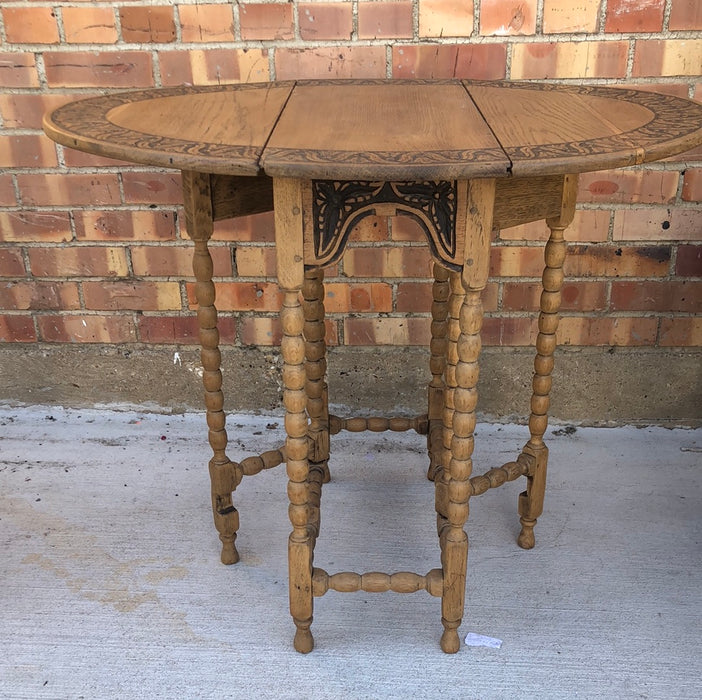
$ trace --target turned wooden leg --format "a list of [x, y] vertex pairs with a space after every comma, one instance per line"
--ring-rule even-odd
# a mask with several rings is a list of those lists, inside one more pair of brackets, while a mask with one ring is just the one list
[[[447, 386], [454, 385], [451, 375], [455, 373], [455, 387], [452, 392], [452, 406], [447, 404], [445, 429], [449, 449], [444, 459], [448, 459], [447, 520], [443, 535], [444, 542], [443, 549], [444, 589], [442, 600], [442, 623], [445, 629], [441, 639], [441, 649], [447, 653], [456, 653], [461, 645], [457, 631], [462, 621], [464, 605], [468, 541], [464, 528], [469, 512], [470, 482], [476, 420], [478, 361], [481, 345], [482, 306], [480, 289], [464, 291], [460, 275], [452, 272], [451, 279], [452, 300], [449, 319], [449, 339], [456, 337], [455, 350], [452, 342], [449, 351], [447, 371]], [[458, 299], [461, 303], [457, 319], [454, 315]]]
[[214, 522], [222, 544], [221, 561], [226, 564], [236, 563], [240, 559], [235, 544], [239, 523], [239, 515], [232, 502], [232, 493], [241, 481], [242, 475], [241, 468], [226, 456], [227, 438], [222, 387], [221, 359], [215, 302], [215, 288], [212, 280], [213, 264], [208, 248], [208, 242], [212, 234], [213, 224], [209, 175], [183, 171], [183, 185], [187, 233], [195, 243], [193, 269], [196, 280], [195, 288], [198, 307], [198, 318], [209, 441], [214, 454], [209, 464]]
[[305, 271], [305, 279], [302, 290], [303, 294], [303, 311], [305, 319], [304, 330], [307, 380], [306, 387], [308, 401], [307, 408], [310, 420], [309, 432], [310, 446], [309, 460], [311, 469], [322, 470], [322, 481], [326, 484], [330, 479], [328, 463], [330, 450], [328, 397], [328, 389], [326, 381], [326, 372], [327, 368], [324, 315], [324, 272], [322, 268]]
[[427, 479], [434, 480], [438, 471], [441, 467], [442, 446], [440, 440], [441, 436], [445, 386], [444, 375], [446, 365], [449, 285], [448, 281], [449, 273], [447, 269], [434, 262], [434, 275], [432, 313], [430, 351], [430, 369], [432, 376], [428, 389], [428, 427], [427, 440], [430, 463], [427, 475]]
[[548, 457], [548, 451], [543, 439], [548, 423], [549, 396], [552, 384], [551, 372], [553, 368], [563, 280], [563, 265], [566, 253], [566, 246], [563, 233], [573, 219], [577, 181], [576, 176], [566, 176], [564, 183], [563, 202], [561, 216], [546, 221], [551, 233], [545, 249], [545, 267], [542, 278], [543, 289], [540, 301], [539, 330], [536, 341], [536, 356], [534, 364], [533, 390], [529, 423], [530, 439], [522, 451], [532, 459], [533, 466], [527, 475], [527, 489], [519, 495], [518, 507], [521, 529], [518, 539], [519, 546], [526, 549], [533, 548], [535, 544], [534, 527], [543, 510]]

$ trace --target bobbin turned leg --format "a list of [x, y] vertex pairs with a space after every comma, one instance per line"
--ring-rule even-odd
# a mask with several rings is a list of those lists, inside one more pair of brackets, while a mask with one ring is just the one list
[[313, 647], [313, 638], [310, 629], [313, 613], [312, 573], [314, 539], [309, 486], [308, 437], [306, 347], [304, 336], [305, 317], [299, 296], [304, 283], [302, 200], [300, 181], [282, 178], [274, 180], [274, 193], [277, 269], [278, 283], [283, 293], [281, 320], [283, 335], [281, 346], [283, 365], [283, 399], [285, 407], [286, 455], [288, 481], [289, 513], [292, 529], [288, 545], [290, 610], [297, 629], [294, 640], [294, 648], [301, 653], [309, 653]]
[[527, 489], [519, 495], [518, 510], [520, 517], [521, 531], [518, 537], [518, 545], [526, 550], [535, 546], [534, 527], [543, 510], [548, 456], [548, 451], [543, 439], [548, 423], [549, 396], [552, 384], [551, 374], [553, 367], [563, 279], [563, 265], [567, 249], [562, 232], [573, 221], [577, 183], [577, 176], [565, 176], [561, 210], [559, 217], [547, 220], [550, 236], [545, 249], [545, 267], [542, 279], [543, 287], [540, 301], [539, 330], [536, 341], [536, 356], [534, 364], [533, 390], [529, 423], [530, 439], [522, 451], [529, 456], [533, 465], [527, 474]]
[[235, 544], [239, 523], [238, 511], [233, 507], [232, 494], [242, 479], [242, 469], [226, 456], [227, 437], [223, 407], [222, 378], [220, 367], [221, 359], [215, 302], [215, 288], [212, 281], [213, 267], [208, 245], [213, 229], [213, 216], [209, 175], [185, 171], [182, 175], [186, 224], [188, 234], [195, 243], [193, 266], [196, 283], [197, 312], [199, 327], [209, 442], [214, 454], [209, 464], [214, 522], [222, 544], [221, 561], [226, 564], [236, 563], [240, 559]]

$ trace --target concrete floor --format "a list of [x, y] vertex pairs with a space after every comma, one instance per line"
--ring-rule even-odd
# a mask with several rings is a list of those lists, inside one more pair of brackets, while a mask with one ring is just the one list
[[[331, 593], [315, 601], [315, 652], [304, 657], [291, 650], [293, 626], [287, 611], [286, 544], [288, 529], [284, 467], [245, 479], [235, 499], [241, 514], [240, 565], [223, 567], [209, 512], [208, 455], [202, 414], [162, 415], [132, 411], [0, 407], [0, 650], [0, 698], [609, 698], [702, 698], [702, 431], [655, 428], [550, 428], [551, 461], [546, 511], [538, 526], [536, 549], [524, 552], [516, 546], [518, 481], [472, 501], [467, 610], [461, 630], [502, 639], [501, 649], [464, 646], [456, 656], [446, 656], [437, 648], [441, 629], [439, 601], [422, 592], [410, 596]], [[423, 573], [438, 565], [430, 484], [424, 478], [423, 437], [385, 433], [335, 436], [332, 484], [326, 485], [316, 563], [329, 571], [412, 570]], [[228, 420], [233, 459], [279, 445], [280, 417], [234, 415]], [[525, 427], [510, 425], [480, 425], [475, 473], [513, 459], [525, 439]]]

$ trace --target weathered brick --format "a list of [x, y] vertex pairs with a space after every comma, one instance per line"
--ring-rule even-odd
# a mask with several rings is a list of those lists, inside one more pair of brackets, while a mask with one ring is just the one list
[[39, 282], [22, 280], [22, 281], [0, 283], [0, 308], [15, 310], [73, 310], [81, 308], [77, 284], [72, 282]]
[[674, 202], [676, 197], [679, 178], [679, 173], [674, 171], [639, 170], [633, 171], [618, 170], [582, 174], [579, 179], [578, 200], [582, 202], [595, 203], [612, 203], [623, 204], [630, 203], [665, 204]]
[[173, 7], [167, 6], [131, 7], [125, 6], [119, 8], [119, 12], [122, 37], [125, 42], [132, 43], [169, 43], [175, 41], [176, 35], [175, 24], [173, 16]]
[[652, 311], [667, 312], [674, 311], [696, 313], [702, 312], [702, 283], [685, 281], [650, 281], [646, 280], [637, 282], [621, 281], [612, 282], [611, 297], [611, 309], [618, 311]]
[[28, 249], [30, 268], [33, 275], [39, 277], [122, 277], [128, 275], [128, 269], [125, 249], [120, 247], [84, 246], [72, 246], [68, 247], [32, 248]]
[[432, 277], [432, 265], [429, 250], [425, 247], [389, 248], [385, 247], [377, 248], [358, 247], [348, 249], [343, 260], [344, 270], [347, 275], [359, 277], [385, 278], [390, 277]]
[[276, 252], [275, 248], [269, 247], [262, 247], [240, 246], [236, 248], [236, 266], [238, 275], [242, 277], [274, 277], [276, 273]]
[[176, 310], [181, 308], [180, 287], [177, 282], [160, 282], [127, 280], [119, 281], [87, 281], [82, 284], [86, 309], [109, 310]]
[[275, 65], [276, 75], [279, 80], [286, 80], [308, 78], [318, 78], [322, 75], [326, 78], [384, 78], [386, 73], [385, 47], [380, 46], [332, 46], [334, 47], [294, 48], [278, 48], [275, 52]]
[[39, 87], [39, 81], [34, 54], [29, 53], [9, 52], [0, 52], [0, 84], [8, 88], [30, 88]]
[[392, 287], [387, 284], [378, 282], [376, 283], [331, 283], [326, 285], [325, 309], [328, 313], [363, 312], [392, 312]]
[[11, 242], [16, 241], [27, 242], [31, 241], [50, 242], [61, 242], [70, 240], [72, 236], [68, 212], [40, 212], [24, 210], [25, 211], [0, 211], [0, 240]]
[[[373, 242], [380, 242], [388, 240], [388, 217], [371, 216], [367, 216], [351, 229], [348, 241]], [[396, 221], [395, 216], [392, 221]]]
[[[600, 311], [606, 309], [607, 303], [606, 284], [602, 282], [565, 282], [562, 288], [561, 297], [561, 308], [565, 311]], [[502, 309], [506, 311], [538, 311], [542, 287], [540, 283], [507, 283], [503, 283]]]
[[250, 316], [248, 315], [241, 318], [239, 322], [240, 335], [242, 344], [248, 346], [279, 346], [282, 339], [282, 331], [279, 317], [274, 317]]
[[[218, 282], [216, 288], [217, 308], [226, 311], [255, 311], [266, 312], [279, 311], [281, 307], [281, 295], [276, 284], [269, 282]], [[187, 291], [190, 308], [196, 308], [196, 303], [194, 285], [188, 283]]]
[[[273, 242], [275, 233], [273, 211], [260, 214], [246, 216], [215, 222], [212, 240], [221, 241], [262, 242]], [[184, 221], [182, 215], [179, 220]]]
[[596, 32], [601, 0], [544, 0], [543, 15], [543, 30], [544, 34], [557, 33], [592, 33]]
[[[192, 265], [193, 255], [193, 245], [168, 246], [160, 245], [158, 246], [131, 246], [131, 253], [133, 273], [138, 276], [177, 277], [175, 278], [193, 277]], [[219, 246], [211, 246], [210, 251], [213, 261], [214, 277], [231, 277], [232, 273], [231, 256], [228, 248]]]
[[131, 316], [119, 315], [104, 316], [100, 315], [42, 315], [37, 318], [37, 324], [39, 329], [40, 339], [46, 342], [77, 342], [100, 343], [115, 343], [134, 342], [136, 338], [136, 331]]
[[275, 2], [277, 3], [248, 3], [239, 5], [239, 14], [242, 40], [279, 40], [292, 39], [294, 36], [292, 4]]
[[188, 83], [196, 85], [222, 84], [244, 82], [260, 82], [269, 80], [270, 76], [267, 49], [228, 49], [164, 50], [159, 52], [159, 63], [163, 86], [177, 85]]
[[669, 271], [671, 252], [670, 246], [632, 246], [616, 247], [607, 245], [598, 244], [594, 245], [576, 245], [570, 246], [569, 253], [565, 260], [564, 271], [567, 277], [609, 276], [614, 277], [630, 276], [645, 277], [666, 276]]
[[55, 144], [45, 136], [37, 134], [33, 135], [10, 135], [0, 136], [0, 168], [46, 168], [58, 166]]
[[428, 345], [431, 338], [430, 323], [428, 318], [396, 317], [383, 317], [374, 319], [360, 318], [348, 318], [344, 320], [344, 332], [345, 344], [350, 346], [385, 345], [397, 345], [401, 346], [418, 345]]
[[65, 164], [68, 168], [90, 168], [90, 169], [107, 167], [108, 168], [113, 168], [125, 165], [133, 165], [121, 160], [98, 156], [68, 148], [68, 147], [59, 146], [60, 151], [63, 153], [63, 157]]
[[112, 7], [62, 7], [62, 19], [67, 43], [104, 44], [114, 44], [119, 40], [114, 10]]
[[528, 346], [533, 345], [537, 330], [535, 317], [489, 317], [484, 319], [481, 334], [482, 343], [486, 346]]
[[12, 176], [0, 174], [0, 206], [15, 206], [17, 203]]
[[702, 246], [698, 245], [681, 245], [677, 247], [676, 259], [675, 274], [679, 276], [702, 277]]
[[178, 5], [181, 28], [181, 37], [183, 42], [208, 42], [233, 41], [235, 37], [233, 14], [231, 4], [198, 4], [192, 5]]
[[150, 53], [145, 51], [124, 51], [120, 52], [47, 52], [43, 55], [48, 85], [53, 88], [62, 87], [118, 87], [129, 88], [154, 86], [154, 81]]
[[537, 4], [536, 0], [527, 0], [523, 2], [516, 2], [512, 0], [480, 0], [480, 35], [527, 35], [535, 33]]
[[345, 2], [313, 2], [309, 3], [299, 3], [298, 10], [300, 35], [303, 40], [349, 40], [353, 29], [353, 20], [351, 3]]
[[[199, 334], [197, 316], [193, 314], [185, 315], [140, 315], [137, 324], [140, 340], [147, 343], [166, 344], [199, 344]], [[219, 332], [221, 344], [233, 344], [236, 339], [236, 320], [231, 317], [219, 315], [217, 327]]]
[[504, 246], [502, 247], [493, 247], [491, 251], [490, 270], [490, 275], [494, 277], [510, 277], [515, 276], [536, 277], [540, 278], [544, 268], [544, 253], [542, 247]]
[[50, 95], [15, 93], [0, 94], [0, 112], [5, 128], [12, 129], [41, 129], [42, 119], [44, 113], [70, 101], [75, 96], [59, 95]]
[[8, 43], [45, 44], [59, 44], [59, 34], [54, 10], [50, 7], [5, 7], [2, 11], [6, 37]]
[[133, 210], [112, 210], [104, 211], [89, 209], [91, 210], [75, 210], [73, 214], [75, 224], [76, 238], [80, 240], [98, 240], [102, 241], [123, 240], [163, 241], [175, 239], [175, 221], [174, 213], [169, 211]]
[[31, 315], [12, 315], [6, 314], [0, 316], [0, 342], [35, 342], [37, 339], [33, 319]]
[[417, 221], [412, 218], [405, 216], [399, 216], [388, 219], [391, 225], [391, 240], [401, 242], [413, 242], [426, 243], [426, 235]]
[[180, 173], [174, 171], [165, 173], [149, 172], [125, 172], [122, 176], [125, 202], [143, 204], [169, 204], [176, 205], [182, 203], [182, 189]]
[[605, 31], [620, 33], [645, 32], [658, 32], [662, 30], [665, 0], [608, 0], [605, 21]]
[[[402, 282], [398, 284], [395, 311], [403, 313], [430, 313], [432, 306], [432, 282]], [[482, 303], [484, 312], [491, 312], [497, 310], [498, 288], [497, 283], [489, 282], [482, 295]]]
[[663, 318], [661, 320], [659, 340], [659, 345], [667, 347], [675, 347], [702, 346], [702, 317], [698, 316], [694, 317], [685, 317]]
[[682, 198], [685, 201], [698, 202], [702, 202], [702, 168], [688, 168], [684, 173], [683, 179]]
[[687, 31], [702, 30], [702, 4], [693, 0], [671, 0], [671, 8], [669, 18], [669, 30], [674, 31], [678, 30]]
[[649, 40], [636, 40], [632, 73], [634, 77], [656, 76], [655, 77], [683, 75], [695, 76], [699, 74], [702, 63], [702, 42], [689, 39], [653, 39]]
[[473, 33], [474, 25], [473, 15], [474, 11], [473, 3], [465, 0], [419, 0], [419, 37], [468, 37]]
[[372, 2], [362, 1], [358, 3], [358, 35], [360, 39], [411, 38], [413, 33], [413, 21], [412, 17], [413, 3], [400, 0], [393, 0], [386, 2], [381, 0]]
[[[607, 241], [611, 215], [608, 210], [594, 209], [588, 210], [576, 210], [573, 222], [566, 230], [564, 235], [567, 241], [577, 241], [590, 242]], [[501, 240], [517, 240], [546, 241], [549, 236], [549, 230], [544, 221], [538, 221], [527, 224], [508, 228], [500, 231], [499, 235]]]
[[113, 174], [18, 174], [17, 180], [23, 205], [28, 206], [63, 205], [116, 205], [121, 203], [118, 176]]
[[433, 44], [393, 46], [392, 55], [393, 73], [393, 78], [454, 78], [477, 79], [500, 79], [506, 76], [506, 44], [485, 44], [437, 45]]
[[613, 228], [613, 240], [650, 240], [654, 241], [673, 240], [702, 240], [702, 209], [648, 207], [616, 210]]
[[560, 320], [557, 336], [560, 345], [589, 346], [640, 346], [653, 345], [656, 339], [658, 320], [650, 317], [578, 317], [566, 316]]
[[13, 247], [14, 248], [0, 248], [0, 277], [19, 277], [24, 276], [25, 270], [22, 249]]
[[593, 78], [622, 78], [626, 75], [628, 44], [624, 41], [584, 41], [580, 42], [563, 42], [514, 44], [511, 68], [511, 78], [516, 79]]

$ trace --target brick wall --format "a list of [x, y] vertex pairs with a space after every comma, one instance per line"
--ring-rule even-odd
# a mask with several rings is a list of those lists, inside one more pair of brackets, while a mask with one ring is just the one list
[[[0, 341], [51, 343], [196, 343], [189, 245], [183, 230], [178, 173], [125, 165], [58, 147], [41, 134], [41, 112], [74, 98], [116, 88], [320, 77], [419, 77], [504, 78], [634, 85], [702, 100], [702, 4], [697, 0], [456, 0], [238, 2], [225, 0], [168, 2], [2, 0], [0, 14]], [[650, 166], [582, 176], [568, 263], [560, 341], [573, 346], [702, 346], [702, 237], [702, 149]], [[357, 345], [427, 343], [431, 261], [419, 233], [407, 219], [364, 219], [343, 262], [328, 272], [328, 340], [333, 344]], [[271, 215], [260, 215], [218, 225], [213, 252], [224, 343], [268, 346], [279, 339]], [[523, 346], [533, 341], [545, 227], [539, 224], [502, 230], [492, 257], [492, 278], [486, 293], [485, 344]]]

